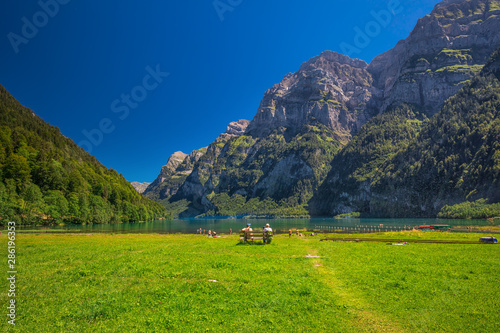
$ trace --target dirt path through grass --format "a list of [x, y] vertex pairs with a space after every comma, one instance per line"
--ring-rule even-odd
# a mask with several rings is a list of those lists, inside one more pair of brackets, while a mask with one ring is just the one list
[[311, 262], [317, 273], [319, 278], [344, 305], [352, 314], [356, 321], [352, 323], [358, 331], [369, 332], [406, 332], [398, 323], [380, 314], [376, 309], [354, 290], [349, 290], [343, 286], [342, 282], [335, 276], [335, 272], [325, 264], [317, 250], [312, 247], [308, 244], [308, 257], [312, 258]]

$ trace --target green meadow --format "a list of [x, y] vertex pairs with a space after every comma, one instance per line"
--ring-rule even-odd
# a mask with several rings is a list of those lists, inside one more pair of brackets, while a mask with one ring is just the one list
[[[3, 311], [1, 327], [6, 332], [317, 332], [484, 332], [497, 331], [500, 319], [500, 246], [484, 244], [426, 244], [416, 243], [405, 246], [394, 246], [372, 242], [321, 242], [322, 235], [316, 237], [276, 236], [270, 245], [240, 245], [236, 235], [213, 239], [198, 235], [79, 235], [17, 234], [16, 327], [7, 324], [8, 281], [2, 278], [0, 297]], [[416, 239], [420, 238], [477, 240], [482, 234], [442, 233], [414, 232], [356, 235], [351, 237], [371, 237]], [[7, 238], [4, 233], [0, 238], [0, 247], [5, 256], [1, 266], [7, 275]]]

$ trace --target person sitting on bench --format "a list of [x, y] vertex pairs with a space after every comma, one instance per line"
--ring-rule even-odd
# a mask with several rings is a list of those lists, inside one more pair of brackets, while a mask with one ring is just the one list
[[271, 236], [272, 234], [272, 229], [269, 224], [266, 224], [265, 228], [263, 230], [264, 234], [263, 235], [263, 243], [266, 244], [268, 243], [268, 236]]
[[243, 228], [242, 231], [244, 231], [244, 235], [245, 241], [248, 241], [247, 237], [250, 236], [251, 236], [252, 242], [254, 239], [253, 234], [249, 233], [251, 234], [247, 233], [253, 231], [252, 227], [251, 229], [251, 224], [249, 223], [248, 222], [246, 228]]

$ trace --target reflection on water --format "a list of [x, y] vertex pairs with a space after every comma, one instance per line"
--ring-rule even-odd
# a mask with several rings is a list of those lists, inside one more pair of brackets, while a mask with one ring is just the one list
[[482, 226], [487, 225], [487, 220], [450, 220], [428, 219], [256, 219], [252, 220], [236, 219], [182, 219], [170, 221], [157, 221], [141, 223], [101, 224], [56, 226], [46, 227], [16, 227], [18, 231], [36, 230], [50, 232], [110, 233], [150, 233], [173, 234], [177, 233], [186, 234], [194, 234], [201, 228], [206, 234], [210, 230], [215, 231], [219, 234], [228, 234], [231, 229], [235, 233], [245, 227], [246, 223], [251, 223], [254, 230], [261, 228], [268, 222], [277, 233], [287, 233], [289, 229], [299, 229], [331, 231], [341, 229], [352, 231], [357, 229], [361, 232], [372, 231], [378, 227], [381, 231], [394, 230], [399, 230], [405, 227], [414, 227], [424, 224], [447, 224], [453, 226]]

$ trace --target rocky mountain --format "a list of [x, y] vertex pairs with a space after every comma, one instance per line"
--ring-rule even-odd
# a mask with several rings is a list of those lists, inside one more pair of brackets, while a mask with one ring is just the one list
[[331, 158], [376, 111], [372, 101], [379, 91], [372, 86], [372, 79], [365, 62], [332, 52], [326, 51], [302, 65], [296, 73], [286, 75], [282, 82], [267, 91], [255, 117], [251, 122], [242, 120], [229, 124], [227, 131], [219, 136], [196, 161], [192, 168], [179, 170], [167, 167], [173, 156], [156, 179], [145, 192], [146, 196], [166, 204], [165, 199], [171, 202], [186, 200], [192, 208], [190, 212], [204, 213], [208, 210], [215, 212], [228, 210], [213, 202], [223, 203], [218, 196], [225, 195], [259, 199], [258, 208], [242, 208], [238, 212], [244, 213], [247, 209], [256, 213], [269, 212], [269, 205], [261, 206], [260, 201], [269, 198], [292, 211], [299, 211], [303, 214], [307, 214], [303, 207], [327, 174]]
[[[170, 156], [165, 166], [163, 166], [158, 177], [145, 189], [144, 194], [148, 197], [155, 200], [160, 201], [167, 199], [176, 194], [180, 187], [185, 182], [187, 178], [193, 171], [195, 164], [201, 159], [203, 155], [207, 153], [207, 147], [193, 151], [188, 155], [180, 151], [176, 152]], [[250, 121], [246, 120], [239, 120], [229, 124], [225, 132], [220, 135], [216, 140], [216, 144], [220, 145], [232, 138], [240, 136], [244, 134]]]
[[180, 151], [176, 152], [170, 156], [165, 166], [163, 166], [159, 175], [145, 190], [143, 194], [152, 199], [157, 200], [162, 200], [176, 194], [179, 188], [193, 171], [194, 165], [206, 152], [206, 147], [192, 152], [188, 155]]
[[335, 131], [340, 141], [347, 142], [351, 137], [374, 113], [376, 109], [372, 102], [381, 95], [381, 91], [373, 86], [372, 76], [367, 70], [368, 65], [364, 61], [357, 59], [352, 59], [344, 55], [329, 51], [325, 51], [320, 55], [304, 63], [296, 73], [286, 75], [284, 79], [266, 92], [255, 116], [249, 126], [247, 133], [253, 136], [262, 137], [268, 135], [278, 128], [286, 128], [290, 136], [295, 135], [305, 125], [312, 121], [316, 121]]
[[500, 48], [492, 56], [479, 75], [470, 80], [459, 92], [447, 100], [441, 110], [431, 119], [407, 105], [388, 111], [370, 120], [356, 137], [333, 159], [331, 171], [310, 203], [310, 212], [315, 215], [332, 215], [359, 211], [366, 216], [401, 217], [434, 217], [443, 206], [458, 204], [468, 200], [487, 199], [491, 202], [500, 202]]
[[[392, 49], [375, 58], [370, 64], [330, 51], [326, 51], [304, 63], [297, 72], [288, 74], [281, 81], [266, 92], [252, 121], [232, 123], [225, 132], [203, 151], [187, 157], [173, 155], [156, 180], [148, 188], [144, 194], [185, 215], [236, 215], [240, 214], [321, 215], [355, 211], [376, 212], [371, 202], [373, 180], [388, 161], [412, 144], [444, 105], [446, 100], [454, 95], [481, 71], [491, 54], [500, 44], [500, 1], [486, 0], [445, 0], [436, 6], [430, 14], [420, 19], [411, 34]], [[390, 214], [381, 210], [379, 215]]]
[[151, 183], [147, 182], [131, 182], [131, 184], [137, 192], [142, 194]]
[[226, 132], [222, 133], [216, 141], [221, 142], [227, 141], [229, 139], [233, 137], [235, 137], [243, 135], [246, 131], [250, 123], [250, 121], [242, 119], [235, 122], [231, 122], [227, 127]]
[[392, 105], [396, 106], [402, 103], [418, 104], [427, 115], [432, 116], [441, 108], [445, 100], [455, 94], [464, 84], [468, 80], [479, 73], [491, 54], [500, 44], [500, 1], [492, 0], [445, 0], [435, 6], [434, 10], [428, 15], [419, 20], [407, 39], [402, 40], [392, 49], [374, 58], [368, 68], [374, 79], [374, 83], [383, 93], [382, 105], [378, 111], [383, 112]]
[[400, 151], [385, 163], [372, 181], [372, 196], [370, 202], [370, 215], [403, 217], [409, 213], [413, 216], [435, 216], [444, 205], [452, 205], [485, 198], [491, 203], [500, 201], [500, 83], [498, 79], [500, 72], [494, 69], [499, 67], [498, 51], [494, 61], [455, 95], [446, 101], [442, 109], [422, 129], [418, 137], [410, 143], [406, 149]]

